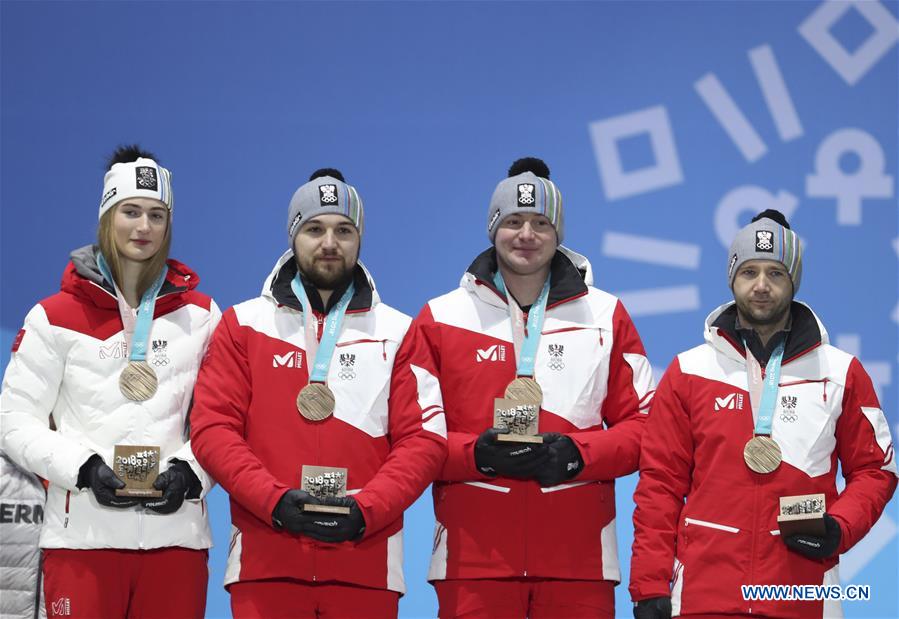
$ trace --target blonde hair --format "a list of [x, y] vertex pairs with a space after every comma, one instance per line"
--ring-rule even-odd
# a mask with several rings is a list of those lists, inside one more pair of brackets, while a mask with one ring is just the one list
[[[97, 236], [100, 250], [108, 265], [116, 285], [122, 290], [122, 274], [120, 254], [116, 246], [113, 219], [120, 205], [116, 205], [106, 211], [100, 219]], [[140, 299], [160, 274], [168, 258], [171, 244], [172, 229], [171, 222], [171, 214], [167, 209], [166, 222], [166, 232], [160, 249], [148, 260], [144, 264], [137, 285], [137, 295]]]

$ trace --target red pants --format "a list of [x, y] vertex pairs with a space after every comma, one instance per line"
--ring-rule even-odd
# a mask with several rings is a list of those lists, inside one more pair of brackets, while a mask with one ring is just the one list
[[208, 575], [207, 551], [175, 547], [153, 550], [128, 550], [100, 549], [94, 550], [44, 549], [43, 575], [47, 618], [68, 617], [87, 619], [202, 619], [205, 612]]
[[315, 584], [286, 580], [277, 580], [238, 582], [229, 586], [233, 619], [349, 619], [354, 618], [377, 619], [393, 619], [397, 617], [399, 594], [393, 591], [335, 584]]
[[440, 619], [460, 618], [471, 619], [600, 619], [614, 619], [614, 583], [607, 581], [504, 579], [500, 580], [440, 580], [434, 583], [438, 598]]

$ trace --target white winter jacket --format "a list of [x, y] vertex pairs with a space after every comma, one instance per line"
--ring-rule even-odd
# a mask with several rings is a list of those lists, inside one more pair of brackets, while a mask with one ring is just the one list
[[[182, 264], [170, 259], [167, 278], [158, 294], [147, 359], [160, 379], [157, 393], [144, 403], [127, 400], [118, 388], [119, 375], [128, 362], [128, 349], [113, 287], [101, 277], [95, 261], [96, 246], [75, 250], [63, 276], [61, 291], [33, 306], [16, 338], [0, 395], [0, 446], [17, 464], [49, 481], [45, 520], [40, 541], [41, 548], [94, 549], [98, 548], [143, 549], [177, 546], [202, 550], [212, 545], [203, 497], [214, 483], [196, 462], [188, 438], [188, 417], [194, 382], [208, 342], [221, 313], [210, 297], [195, 291], [199, 277]], [[120, 509], [100, 506], [89, 488], [76, 488], [80, 467], [95, 453], [111, 465], [115, 445], [158, 445], [161, 449], [161, 472], [175, 459], [187, 462], [203, 485], [199, 500], [187, 500], [175, 514], [164, 515], [139, 507]], [[57, 430], [51, 430], [47, 422], [52, 414]]]

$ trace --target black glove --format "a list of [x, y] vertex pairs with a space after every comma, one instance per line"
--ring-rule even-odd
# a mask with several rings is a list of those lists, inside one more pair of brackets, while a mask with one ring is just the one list
[[179, 510], [185, 498], [192, 499], [199, 498], [201, 490], [201, 483], [189, 465], [185, 461], [174, 460], [166, 471], [160, 474], [154, 482], [153, 487], [157, 490], [163, 490], [163, 496], [159, 498], [144, 499], [143, 504], [149, 509], [161, 514], [169, 514]]
[[829, 558], [835, 554], [839, 546], [842, 534], [838, 522], [826, 512], [823, 516], [825, 527], [825, 533], [823, 537], [805, 534], [797, 534], [785, 538], [784, 543], [791, 549], [811, 559], [820, 560]]
[[115, 490], [124, 488], [126, 485], [103, 460], [98, 454], [94, 454], [80, 467], [77, 484], [79, 490], [89, 486], [99, 504], [104, 506], [116, 508], [128, 508], [139, 504], [139, 500], [126, 497], [119, 497], [115, 496]]
[[287, 491], [281, 498], [273, 511], [272, 516], [273, 526], [279, 530], [285, 530], [289, 533], [296, 535], [303, 533], [303, 515], [302, 506], [307, 503], [312, 504], [317, 504], [321, 502], [305, 491], [296, 489], [292, 489]]
[[496, 437], [500, 434], [508, 433], [507, 429], [490, 428], [482, 433], [476, 441], [474, 451], [476, 466], [480, 472], [491, 477], [500, 476], [525, 479], [533, 478], [540, 469], [546, 462], [549, 456], [545, 445], [537, 443], [498, 443]]
[[670, 619], [672, 613], [670, 597], [657, 597], [639, 601], [634, 605], [633, 613], [635, 619]]
[[553, 486], [574, 478], [584, 468], [584, 462], [579, 450], [571, 438], [563, 434], [557, 433], [541, 433], [549, 456], [547, 461], [536, 474], [536, 478], [541, 486]]
[[320, 499], [322, 505], [346, 507], [350, 508], [350, 513], [346, 515], [310, 512], [303, 512], [303, 534], [321, 542], [336, 543], [358, 540], [364, 534], [365, 524], [363, 516], [355, 500], [351, 497], [331, 497]]

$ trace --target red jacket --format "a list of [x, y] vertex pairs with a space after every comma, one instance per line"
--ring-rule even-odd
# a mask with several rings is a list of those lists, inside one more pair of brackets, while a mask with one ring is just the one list
[[[634, 600], [671, 595], [674, 614], [736, 613], [776, 617], [838, 617], [840, 602], [743, 601], [740, 585], [765, 584], [839, 584], [836, 557], [825, 561], [814, 561], [792, 551], [782, 542], [776, 519], [780, 496], [825, 493], [827, 512], [835, 518], [843, 532], [839, 553], [847, 551], [872, 528], [896, 488], [896, 466], [889, 429], [869, 378], [857, 359], [829, 345], [825, 329], [806, 305], [792, 303], [792, 327], [787, 342], [771, 434], [783, 451], [783, 462], [771, 475], [752, 473], [743, 461], [743, 447], [755, 432], [747, 385], [744, 350], [733, 333], [735, 309], [732, 303], [717, 309], [707, 320], [706, 343], [675, 357], [660, 384], [644, 436], [634, 517], [635, 531], [630, 588]], [[838, 461], [846, 479], [846, 489], [838, 494], [835, 481]]]
[[492, 248], [477, 258], [463, 278], [459, 289], [429, 302], [414, 321], [397, 361], [394, 395], [396, 402], [417, 410], [446, 412], [449, 454], [434, 488], [436, 520], [435, 544], [429, 575], [429, 580], [518, 577], [620, 580], [616, 549], [614, 479], [637, 469], [641, 433], [652, 392], [651, 370], [635, 328], [619, 300], [590, 286], [589, 263], [569, 250], [558, 251], [552, 265], [551, 289], [536, 361], [536, 378], [545, 393], [538, 430], [565, 433], [576, 443], [586, 465], [574, 481], [543, 489], [536, 482], [486, 477], [475, 468], [474, 445], [479, 434], [493, 425], [493, 404], [516, 374], [516, 361], [506, 297], [494, 289], [495, 254]]
[[[265, 284], [262, 296], [229, 308], [215, 334], [197, 382], [191, 428], [192, 443], [198, 458], [230, 495], [233, 528], [225, 583], [288, 577], [304, 581], [333, 581], [403, 592], [402, 559], [402, 513], [431, 482], [445, 457], [445, 429], [440, 418], [424, 424], [419, 412], [387, 406], [394, 358], [410, 319], [380, 302], [370, 279], [360, 264], [355, 271], [356, 292], [348, 308], [327, 380], [336, 398], [335, 414], [321, 422], [309, 422], [298, 413], [294, 400], [308, 379], [302, 311], [289, 285], [297, 269], [291, 251], [284, 255]], [[365, 536], [356, 543], [327, 544], [273, 529], [272, 512], [286, 490], [299, 487], [303, 464], [348, 468], [347, 491], [356, 498], [366, 524]]]

